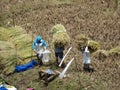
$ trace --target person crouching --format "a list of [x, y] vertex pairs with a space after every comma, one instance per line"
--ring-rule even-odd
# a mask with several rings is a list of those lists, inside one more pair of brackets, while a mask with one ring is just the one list
[[37, 55], [38, 63], [40, 65], [44, 64], [43, 63], [42, 60], [43, 56], [42, 52], [44, 52], [44, 49], [45, 51], [48, 46], [48, 44], [46, 44], [46, 42], [39, 36], [37, 36], [33, 43], [32, 48], [36, 55]]

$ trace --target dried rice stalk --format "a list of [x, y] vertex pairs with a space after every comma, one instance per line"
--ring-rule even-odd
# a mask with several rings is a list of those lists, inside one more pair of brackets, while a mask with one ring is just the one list
[[20, 50], [19, 51], [19, 55], [22, 57], [20, 58], [25, 58], [29, 56], [31, 56], [31, 47], [26, 47], [28, 48], [24, 48]]
[[76, 44], [77, 42], [77, 48], [79, 49], [84, 48], [88, 45], [87, 44], [89, 38], [82, 34], [81, 35], [77, 35], [75, 38]]
[[65, 46], [69, 45], [70, 41], [70, 38], [68, 34], [64, 32], [60, 32], [62, 33], [58, 33], [54, 34], [53, 38], [53, 42], [54, 46], [61, 47], [61, 46]]
[[[15, 68], [16, 65], [20, 64], [24, 64], [28, 62], [28, 60], [27, 59], [23, 60], [21, 59], [29, 56], [31, 56], [31, 52], [32, 38], [29, 34], [26, 34], [25, 29], [24, 31], [21, 27], [15, 26], [16, 27], [8, 28], [10, 29], [0, 27], [0, 61], [1, 63], [4, 67], [5, 68], [1, 71], [4, 71], [4, 74], [8, 74], [13, 72]], [[17, 56], [16, 54], [17, 51]]]
[[[89, 46], [88, 47], [90, 51], [92, 53], [98, 50], [100, 46], [100, 44], [98, 42], [91, 40], [90, 41], [89, 38], [82, 34], [77, 36], [76, 37], [77, 48], [80, 50], [81, 50], [87, 46]], [[88, 45], [88, 41], [89, 41], [89, 45]]]
[[11, 39], [9, 40], [11, 41], [15, 44], [13, 45], [17, 45], [17, 47], [20, 51], [20, 49], [30, 47], [32, 43], [31, 38], [29, 34], [22, 34], [18, 36]]
[[110, 48], [109, 54], [116, 54], [114, 53], [120, 54], [120, 47], [119, 46], [111, 49]]
[[14, 48], [14, 47], [10, 42], [4, 41], [0, 41], [0, 50], [8, 50]]
[[5, 41], [7, 41], [9, 37], [8, 34], [8, 30], [6, 28], [0, 27], [0, 40]]
[[103, 60], [108, 57], [109, 53], [108, 51], [104, 50], [98, 50], [92, 54], [93, 57], [99, 60]]
[[58, 25], [53, 26], [51, 30], [52, 34], [58, 33], [61, 32], [66, 32], [66, 31], [65, 27], [61, 24], [56, 24]]
[[17, 26], [9, 28], [8, 36], [11, 38], [13, 37], [14, 38], [22, 34], [26, 34], [26, 31], [22, 28], [20, 26]]
[[98, 42], [91, 40], [90, 39], [88, 47], [91, 53], [92, 53], [96, 51], [100, 48], [100, 44]]
[[0, 53], [0, 57], [2, 57], [4, 59], [3, 62], [11, 56], [16, 54], [16, 51], [14, 49], [10, 49], [8, 50], [1, 50]]

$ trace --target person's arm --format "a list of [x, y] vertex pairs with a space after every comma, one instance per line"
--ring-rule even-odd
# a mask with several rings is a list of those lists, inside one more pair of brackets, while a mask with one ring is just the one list
[[41, 43], [43, 44], [45, 51], [48, 47], [48, 45], [43, 39]]

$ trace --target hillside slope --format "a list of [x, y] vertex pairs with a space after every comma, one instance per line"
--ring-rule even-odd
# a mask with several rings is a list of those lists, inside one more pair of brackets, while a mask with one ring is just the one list
[[[38, 79], [38, 67], [28, 71], [14, 74], [11, 76], [6, 77], [6, 80], [17, 87], [18, 89], [19, 90], [24, 90], [28, 87], [32, 87], [36, 90], [102, 90], [100, 89], [107, 90], [119, 90], [120, 86], [119, 77], [120, 79], [120, 59], [119, 61], [120, 55], [120, 21], [120, 16], [119, 12], [120, 8], [120, 1], [118, 0], [65, 0], [66, 2], [62, 0], [32, 0], [34, 1], [28, 0], [20, 0], [21, 2], [15, 1], [17, 0], [13, 0], [10, 2], [3, 2], [5, 7], [7, 7], [2, 11], [6, 12], [7, 16], [4, 16], [5, 20], [4, 23], [8, 25], [9, 26], [14, 25], [18, 25], [24, 27], [28, 34], [32, 32], [35, 35], [40, 35], [46, 40], [49, 45], [49, 49], [52, 51], [52, 55], [51, 60], [54, 60], [53, 47], [51, 42], [52, 38], [50, 31], [53, 25], [60, 23], [62, 23], [65, 27], [68, 33], [72, 39], [71, 46], [73, 46], [72, 50], [66, 59], [66, 63], [74, 56], [75, 60], [72, 64], [67, 73], [69, 73], [70, 77], [68, 78], [64, 78], [63, 80], [59, 80], [58, 78], [52, 82], [46, 88], [43, 84], [43, 82]], [[77, 50], [75, 40], [75, 36], [79, 34], [83, 34], [92, 39], [93, 40], [100, 42], [101, 46], [100, 50], [104, 51], [105, 49], [105, 52], [99, 53], [91, 54], [92, 64], [96, 71], [92, 73], [85, 73], [82, 69], [82, 54]], [[115, 52], [110, 52], [114, 48], [118, 48], [113, 50]], [[103, 54], [106, 52], [110, 54], [109, 55]], [[53, 67], [54, 69], [54, 64]]]

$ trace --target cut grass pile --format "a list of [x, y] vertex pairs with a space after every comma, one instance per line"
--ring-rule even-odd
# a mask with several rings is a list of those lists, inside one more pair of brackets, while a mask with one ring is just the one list
[[53, 35], [53, 45], [56, 47], [61, 47], [69, 45], [70, 41], [70, 38], [66, 31], [65, 27], [61, 24], [56, 24], [58, 25], [53, 26], [51, 30]]
[[53, 42], [54, 46], [60, 47], [69, 45], [70, 41], [70, 38], [68, 34], [63, 32], [59, 32], [61, 33], [54, 34], [53, 38]]
[[14, 70], [15, 66], [19, 64], [23, 64], [28, 62], [28, 60], [22, 60], [25, 58], [31, 56], [31, 51], [32, 37], [28, 34], [27, 34], [25, 30], [18, 26], [16, 26], [14, 27], [7, 28], [1, 27], [0, 28], [0, 55], [1, 61], [0, 61], [2, 65], [4, 65], [5, 68], [2, 71], [3, 73], [8, 74], [12, 73]]
[[[75, 37], [76, 39], [77, 48], [80, 50], [82, 50], [84, 47], [84, 50], [87, 45], [91, 53], [95, 52], [96, 51], [100, 48], [100, 44], [97, 42], [93, 40], [92, 40], [84, 35], [83, 34], [79, 34], [81, 35], [78, 35]], [[89, 45], [88, 43], [89, 41]]]
[[52, 34], [55, 34], [61, 32], [66, 32], [66, 31], [65, 27], [61, 24], [57, 24], [53, 26], [51, 30]]

